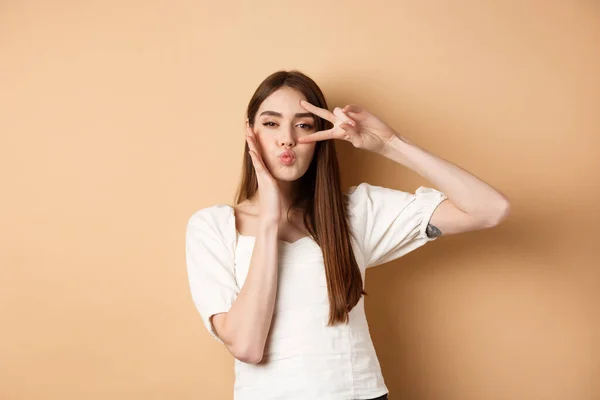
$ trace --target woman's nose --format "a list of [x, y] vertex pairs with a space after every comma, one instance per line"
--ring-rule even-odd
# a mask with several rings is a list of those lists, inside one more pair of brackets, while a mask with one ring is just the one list
[[296, 143], [292, 129], [287, 129], [282, 132], [281, 133], [278, 139], [280, 145], [285, 146], [294, 146]]

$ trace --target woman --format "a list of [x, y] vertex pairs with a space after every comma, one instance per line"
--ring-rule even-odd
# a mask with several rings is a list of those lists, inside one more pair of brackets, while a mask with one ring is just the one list
[[[247, 108], [246, 141], [242, 178], [235, 205], [219, 204], [196, 211], [188, 222], [186, 237], [186, 258], [192, 296], [207, 330], [235, 356], [234, 399], [312, 399], [387, 399], [388, 393], [370, 336], [363, 303], [365, 269], [393, 260], [442, 235], [493, 227], [505, 218], [510, 206], [504, 195], [468, 172], [416, 146], [373, 114], [355, 104], [329, 111], [322, 92], [312, 79], [297, 71], [279, 71], [269, 76], [259, 85]], [[343, 192], [340, 185], [339, 169], [333, 139], [346, 140], [357, 148], [376, 153], [414, 170], [441, 190], [421, 187], [412, 193], [362, 183]]]

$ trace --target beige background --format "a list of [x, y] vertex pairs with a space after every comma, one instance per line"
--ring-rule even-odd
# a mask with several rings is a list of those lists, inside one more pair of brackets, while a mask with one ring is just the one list
[[[581, 400], [600, 399], [599, 273], [598, 269], [600, 108], [600, 9], [598, 1], [350, 1], [249, 2], [225, 3], [189, 1], [0, 1], [0, 242], [0, 399], [232, 399], [233, 357], [206, 333], [191, 301], [185, 268], [184, 239], [186, 221], [195, 210], [216, 203], [231, 203], [241, 170], [244, 109], [258, 83], [275, 70], [298, 68], [313, 77], [326, 93], [331, 108], [353, 102], [363, 104], [419, 145], [466, 168], [508, 194], [514, 206], [507, 222], [494, 230], [444, 238], [367, 274], [367, 315], [392, 399]], [[363, 181], [410, 191], [427, 182], [402, 166], [340, 143], [339, 147], [345, 187]]]

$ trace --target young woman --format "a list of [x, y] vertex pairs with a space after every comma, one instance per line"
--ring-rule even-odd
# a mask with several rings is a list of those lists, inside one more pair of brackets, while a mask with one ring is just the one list
[[[247, 107], [246, 144], [241, 181], [234, 206], [220, 204], [197, 210], [188, 221], [186, 237], [186, 259], [192, 297], [207, 329], [235, 358], [234, 400], [261, 399], [312, 400], [387, 399], [388, 392], [370, 336], [363, 303], [365, 269], [393, 260], [440, 236], [493, 227], [505, 218], [510, 207], [506, 197], [488, 184], [463, 169], [413, 144], [372, 113], [356, 105], [349, 105], [329, 111], [321, 90], [312, 79], [298, 71], [279, 71], [266, 78], [258, 87]], [[362, 183], [343, 192], [333, 139], [346, 140], [357, 148], [386, 157], [419, 173], [439, 189], [420, 187], [413, 193]]]

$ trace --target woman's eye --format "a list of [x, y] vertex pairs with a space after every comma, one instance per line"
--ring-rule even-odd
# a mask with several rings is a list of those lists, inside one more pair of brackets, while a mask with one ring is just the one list
[[[312, 129], [314, 127], [311, 125], [302, 123], [297, 126], [299, 126], [303, 129], [308, 130]], [[272, 127], [278, 125], [275, 123], [270, 121], [262, 123], [265, 126]]]

